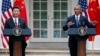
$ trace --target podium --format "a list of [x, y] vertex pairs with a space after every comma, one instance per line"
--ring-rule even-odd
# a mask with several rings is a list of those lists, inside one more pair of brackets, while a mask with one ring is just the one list
[[77, 56], [86, 56], [86, 39], [89, 37], [87, 36], [94, 35], [96, 34], [95, 29], [96, 28], [87, 28], [81, 27], [79, 28], [69, 28], [68, 31], [68, 35], [71, 36], [75, 37], [78, 41], [77, 50]]
[[[15, 28], [11, 29], [4, 29], [4, 33], [3, 31], [4, 36], [14, 36], [14, 38], [15, 38], [23, 36], [30, 36], [31, 34], [31, 30], [27, 28], [28, 29]], [[13, 56], [22, 56], [22, 49], [21, 51], [22, 47], [21, 49], [22, 44], [21, 44], [20, 40], [16, 40], [14, 43], [13, 49], [14, 47], [13, 52]]]

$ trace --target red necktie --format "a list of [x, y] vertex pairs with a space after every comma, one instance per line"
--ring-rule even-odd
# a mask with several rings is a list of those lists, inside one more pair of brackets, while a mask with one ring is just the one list
[[15, 19], [15, 27], [17, 27], [17, 19]]

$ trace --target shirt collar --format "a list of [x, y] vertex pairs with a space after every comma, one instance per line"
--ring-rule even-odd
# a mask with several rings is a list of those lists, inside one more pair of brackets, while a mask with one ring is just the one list
[[15, 22], [15, 19], [18, 20], [18, 16], [17, 18], [13, 17], [12, 17]]
[[75, 19], [76, 17], [80, 18], [80, 13], [77, 17], [77, 15], [75, 15]]

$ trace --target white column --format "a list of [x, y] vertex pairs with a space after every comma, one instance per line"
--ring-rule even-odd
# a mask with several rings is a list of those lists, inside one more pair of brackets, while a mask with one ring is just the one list
[[78, 3], [78, 0], [72, 1], [74, 0], [69, 1], [73, 3], [71, 3], [71, 8], [72, 12], [71, 10], [71, 15], [75, 14], [74, 13], [74, 5], [75, 7]]

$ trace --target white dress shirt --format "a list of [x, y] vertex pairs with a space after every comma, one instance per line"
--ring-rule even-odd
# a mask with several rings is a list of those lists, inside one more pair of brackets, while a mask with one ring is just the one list
[[[14, 18], [13, 16], [13, 20], [15, 24], [15, 21], [16, 21], [18, 27], [18, 18]], [[16, 20], [15, 20], [15, 19], [16, 19]]]
[[75, 15], [75, 19], [79, 21], [80, 19], [80, 13], [77, 17], [77, 15]]

